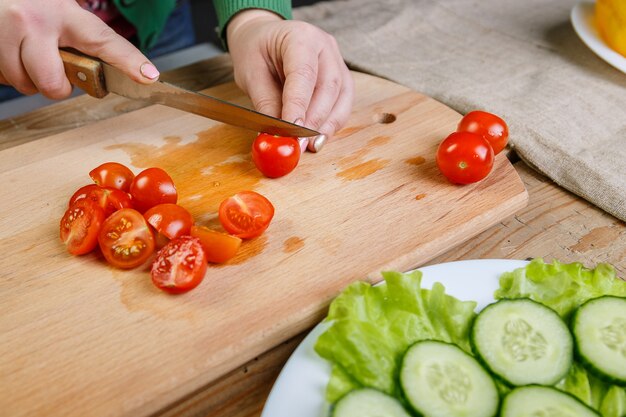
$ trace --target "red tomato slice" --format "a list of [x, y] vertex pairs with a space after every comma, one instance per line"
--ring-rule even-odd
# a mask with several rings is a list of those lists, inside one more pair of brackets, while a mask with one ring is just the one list
[[[117, 189], [105, 187], [96, 186], [96, 188], [91, 188], [85, 197], [97, 203], [104, 210], [106, 218], [116, 211], [125, 208], [132, 208], [133, 206], [130, 195], [125, 192]], [[79, 197], [83, 195], [80, 193]]]
[[135, 209], [143, 213], [150, 208], [159, 204], [169, 203], [174, 204], [177, 202], [177, 191], [171, 178], [165, 171], [159, 168], [149, 168], [137, 174], [130, 187], [130, 191]]
[[98, 234], [105, 219], [105, 214], [101, 207], [93, 201], [86, 199], [76, 201], [72, 206], [68, 208], [60, 222], [60, 236], [61, 240], [66, 246], [69, 253], [76, 255], [81, 255], [91, 252], [96, 246], [98, 242]]
[[436, 161], [440, 170], [451, 182], [461, 184], [466, 184], [480, 181], [488, 175], [492, 168], [494, 160], [494, 155], [493, 150], [488, 141], [481, 136], [468, 132], [455, 132], [450, 135], [440, 144], [437, 152]]
[[222, 263], [226, 262], [235, 256], [241, 244], [242, 240], [238, 237], [224, 233], [219, 232], [202, 226], [193, 226], [191, 229], [191, 236], [199, 239], [204, 249], [208, 262], [215, 263]]
[[134, 173], [129, 168], [122, 164], [115, 162], [107, 162], [93, 169], [89, 174], [95, 183], [100, 186], [113, 188], [128, 192], [131, 184], [134, 178]]
[[194, 222], [192, 215], [184, 208], [176, 204], [171, 204], [159, 204], [149, 209], [144, 213], [144, 217], [148, 223], [159, 233], [169, 239], [174, 239], [183, 235], [189, 235], [192, 226]]
[[252, 150], [252, 159], [255, 165], [266, 177], [273, 178], [277, 178], [285, 175], [293, 171], [299, 162], [301, 151], [297, 138], [276, 136], [265, 133], [260, 133], [253, 143]]
[[189, 236], [183, 236], [171, 241], [157, 253], [157, 256], [152, 265], [151, 276], [153, 282], [155, 286], [162, 290], [172, 294], [177, 294], [189, 291], [199, 285], [204, 278], [207, 268], [207, 259], [199, 239]]
[[119, 268], [126, 269], [134, 268], [143, 264], [151, 255], [154, 251], [154, 238], [151, 231], [142, 214], [133, 209], [125, 208], [115, 212], [105, 220], [98, 236], [98, 241], [102, 252], [106, 260], [112, 265]]
[[494, 151], [494, 155], [499, 153], [506, 145], [508, 141], [508, 126], [501, 118], [494, 114], [483, 111], [472, 111], [464, 116], [457, 127], [457, 131], [462, 131], [475, 133], [486, 139], [491, 145]]
[[219, 219], [225, 230], [231, 234], [243, 239], [256, 237], [263, 233], [269, 225], [274, 215], [274, 207], [268, 199], [261, 195], [253, 191], [243, 191], [228, 198], [221, 203], [219, 209]]
[[99, 186], [95, 184], [88, 184], [78, 189], [71, 197], [68, 204], [68, 207], [71, 206], [77, 201], [81, 199], [85, 198], [89, 195], [91, 191], [96, 190], [100, 187]]

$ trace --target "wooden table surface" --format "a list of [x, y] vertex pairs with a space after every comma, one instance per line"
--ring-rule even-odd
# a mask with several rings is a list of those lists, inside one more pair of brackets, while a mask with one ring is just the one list
[[[601, 261], [614, 264], [619, 277], [626, 278], [626, 224], [563, 189], [516, 158], [514, 151], [509, 151], [509, 156], [528, 190], [530, 199], [528, 206], [514, 215], [428, 263], [433, 264], [457, 260], [486, 258], [499, 259], [523, 259], [541, 257], [548, 261], [555, 259], [564, 262], [578, 261], [591, 268]], [[180, 416], [245, 417], [259, 415], [275, 379], [289, 356], [307, 332], [303, 332], [246, 364], [162, 410], [158, 415], [167, 416]], [[10, 119], [0, 121], [0, 149], [4, 149], [143, 107], [144, 103], [131, 101], [112, 95], [100, 100], [83, 95]], [[198, 90], [232, 80], [232, 65], [227, 54], [165, 73], [162, 79], [190, 89]]]

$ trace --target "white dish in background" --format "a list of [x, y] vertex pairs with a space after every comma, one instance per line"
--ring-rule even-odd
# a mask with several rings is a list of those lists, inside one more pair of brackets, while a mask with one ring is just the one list
[[591, 50], [608, 63], [626, 74], [626, 58], [608, 46], [601, 37], [596, 28], [594, 21], [594, 13], [595, 2], [587, 1], [581, 1], [573, 8], [570, 16], [572, 24], [576, 32], [581, 39]]
[[[289, 358], [276, 381], [265, 404], [261, 417], [323, 417], [328, 415], [329, 405], [324, 398], [325, 390], [330, 374], [330, 364], [315, 353], [314, 346], [318, 337], [328, 326], [321, 322], [304, 339]], [[477, 309], [481, 309], [488, 304], [494, 301], [493, 294], [499, 285], [499, 275], [527, 265], [528, 261], [512, 260], [468, 260], [427, 266], [419, 269], [423, 273], [422, 286], [429, 289], [434, 282], [440, 282], [446, 287], [446, 293], [467, 301], [472, 300], [478, 303]]]

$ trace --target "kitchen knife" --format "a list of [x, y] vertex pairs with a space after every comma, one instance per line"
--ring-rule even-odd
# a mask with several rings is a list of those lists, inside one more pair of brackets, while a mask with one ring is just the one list
[[101, 98], [111, 92], [128, 98], [142, 100], [175, 108], [225, 123], [259, 132], [283, 136], [309, 137], [319, 135], [319, 132], [233, 104], [211, 96], [187, 90], [168, 83], [159, 81], [146, 85], [135, 82], [119, 70], [112, 66], [91, 57], [60, 49], [60, 54], [63, 61], [66, 74], [71, 83], [93, 97]]

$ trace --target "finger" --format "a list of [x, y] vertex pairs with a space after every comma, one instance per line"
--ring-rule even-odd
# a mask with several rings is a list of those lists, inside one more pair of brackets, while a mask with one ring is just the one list
[[[326, 122], [337, 100], [342, 89], [342, 84], [343, 78], [342, 69], [337, 62], [338, 57], [331, 51], [324, 50], [320, 55], [319, 64], [319, 72], [317, 84], [313, 93], [306, 115], [305, 125], [313, 129], [318, 129]], [[340, 61], [342, 66], [344, 61]]]
[[282, 94], [280, 86], [276, 80], [269, 71], [264, 71], [260, 72], [257, 71], [247, 77], [254, 77], [254, 79], [249, 79], [245, 84], [245, 89], [251, 100], [254, 108], [257, 111], [275, 117], [280, 117], [282, 105]]
[[29, 95], [37, 92], [37, 89], [31, 80], [22, 63], [20, 55], [20, 42], [16, 43], [12, 42], [7, 42], [7, 44], [0, 48], [0, 72], [2, 73], [5, 83], [12, 86], [21, 93]]
[[80, 15], [78, 20], [80, 24], [69, 27], [61, 40], [61, 46], [71, 46], [87, 54], [98, 58], [122, 71], [136, 82], [147, 84], [155, 81], [159, 78], [159, 73], [155, 66], [132, 44], [104, 23], [96, 16], [81, 9], [72, 11]]
[[350, 73], [347, 69], [344, 72], [343, 87], [333, 108], [328, 119], [325, 122], [320, 128], [319, 131], [331, 137], [345, 125], [350, 117], [354, 99], [354, 82]]
[[5, 79], [1, 72], [0, 73], [0, 84], [9, 85], [8, 81]]
[[292, 121], [299, 119], [305, 120], [307, 111], [318, 77], [318, 52], [302, 47], [302, 44], [293, 44], [287, 47], [283, 59], [283, 69], [285, 77], [285, 81], [283, 86], [282, 103], [282, 119]]
[[41, 93], [45, 96], [51, 99], [60, 99], [68, 97], [71, 93], [72, 89], [71, 85], [65, 73], [62, 61], [59, 54], [57, 39], [50, 37], [26, 37], [22, 43], [21, 52], [21, 59], [26, 70], [30, 78]]

